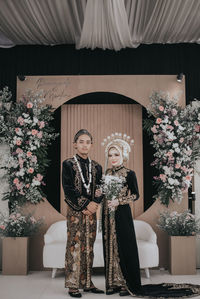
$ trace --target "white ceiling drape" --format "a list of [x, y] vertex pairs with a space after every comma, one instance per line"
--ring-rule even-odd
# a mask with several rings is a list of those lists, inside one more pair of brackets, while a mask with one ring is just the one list
[[29, 44], [54, 45], [59, 44], [76, 44], [77, 49], [86, 47], [93, 49], [97, 47], [119, 50], [126, 47], [136, 47], [142, 44], [161, 43], [200, 42], [200, 0], [0, 0], [0, 47], [9, 47], [14, 45]]

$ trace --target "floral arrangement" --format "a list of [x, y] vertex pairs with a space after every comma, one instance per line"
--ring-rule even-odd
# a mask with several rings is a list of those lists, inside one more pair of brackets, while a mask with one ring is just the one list
[[190, 187], [193, 174], [193, 171], [196, 160], [200, 158], [200, 101], [194, 101], [184, 109], [178, 106], [177, 99], [170, 99], [169, 95], [155, 92], [150, 98], [150, 107], [147, 109], [149, 116], [154, 116], [154, 119], [149, 119], [144, 122], [144, 127], [153, 138], [151, 143], [156, 151], [154, 155], [155, 159], [151, 165], [156, 167], [159, 171], [159, 176], [154, 177], [154, 183], [156, 183], [158, 188], [158, 193], [153, 197], [159, 198], [162, 203], [168, 206], [170, 199], [173, 201], [181, 202], [184, 192], [187, 192], [189, 187]]
[[182, 213], [179, 213], [175, 211], [172, 212], [166, 211], [160, 214], [159, 222], [158, 227], [162, 229], [164, 231], [168, 233], [168, 235], [175, 236], [190, 236], [198, 234], [200, 234], [200, 219], [197, 220], [193, 214], [191, 214], [189, 210], [187, 210]]
[[11, 205], [15, 203], [21, 205], [28, 201], [35, 204], [41, 201], [45, 196], [42, 190], [42, 185], [45, 185], [44, 179], [45, 169], [48, 165], [47, 152], [48, 147], [58, 134], [54, 133], [54, 129], [49, 124], [53, 118], [51, 108], [49, 105], [40, 105], [44, 100], [42, 92], [34, 93], [32, 91], [28, 91], [19, 102], [15, 103], [11, 102], [11, 93], [6, 86], [0, 93], [0, 142], [8, 144], [10, 149], [7, 158], [3, 167], [6, 171], [9, 183], [9, 192], [6, 193], [3, 200], [8, 200]]
[[124, 177], [120, 177], [109, 175], [104, 175], [102, 178], [101, 190], [105, 197], [108, 202], [109, 212], [113, 217], [114, 213], [114, 212], [116, 208], [119, 204], [118, 196], [124, 185]]
[[22, 237], [31, 236], [38, 232], [38, 231], [43, 223], [43, 219], [37, 220], [34, 218], [32, 214], [25, 215], [21, 213], [19, 209], [17, 209], [7, 217], [1, 213], [0, 214], [0, 235], [6, 237]]

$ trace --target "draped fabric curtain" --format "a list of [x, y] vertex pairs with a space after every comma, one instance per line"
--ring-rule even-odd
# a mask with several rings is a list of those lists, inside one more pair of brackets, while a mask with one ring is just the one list
[[86, 47], [93, 49], [97, 47], [105, 49], [110, 49], [119, 50], [126, 47], [136, 47], [142, 44], [161, 43], [200, 42], [200, 0], [47, 0], [43, 1], [39, 0], [0, 0], [0, 46], [7, 47], [15, 45], [28, 44], [54, 45], [59, 44], [76, 44], [77, 49]]

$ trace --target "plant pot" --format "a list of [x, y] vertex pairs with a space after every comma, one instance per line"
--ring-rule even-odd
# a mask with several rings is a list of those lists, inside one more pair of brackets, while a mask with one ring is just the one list
[[169, 263], [170, 273], [173, 275], [189, 275], [196, 274], [196, 236], [169, 236]]
[[6, 237], [3, 239], [3, 243], [2, 250], [3, 250], [2, 257], [2, 274], [5, 275], [27, 275], [28, 271], [28, 262], [29, 258], [28, 254], [29, 244], [29, 237]]

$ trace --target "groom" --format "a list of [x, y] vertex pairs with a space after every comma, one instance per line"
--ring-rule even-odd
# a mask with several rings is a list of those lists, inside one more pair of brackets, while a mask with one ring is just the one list
[[69, 289], [69, 295], [72, 297], [83, 297], [79, 290], [81, 288], [85, 292], [100, 293], [104, 293], [103, 291], [96, 288], [91, 280], [91, 274], [93, 262], [93, 247], [96, 236], [96, 212], [99, 204], [103, 197], [100, 190], [95, 189], [100, 182], [102, 175], [102, 168], [99, 164], [88, 157], [89, 152], [92, 146], [92, 136], [87, 130], [82, 129], [78, 131], [74, 137], [74, 147], [76, 151], [76, 155], [72, 158], [63, 161], [62, 176], [62, 183], [65, 196], [65, 200], [68, 205], [67, 216], [67, 241], [65, 265], [66, 264], [65, 287]]

